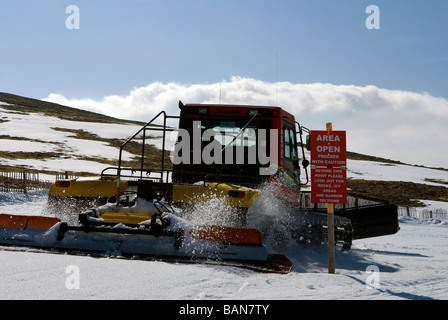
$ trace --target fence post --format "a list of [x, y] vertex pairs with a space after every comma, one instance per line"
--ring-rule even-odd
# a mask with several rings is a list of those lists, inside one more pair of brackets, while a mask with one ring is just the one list
[[22, 172], [23, 178], [23, 193], [26, 194], [27, 194], [27, 177], [26, 172]]

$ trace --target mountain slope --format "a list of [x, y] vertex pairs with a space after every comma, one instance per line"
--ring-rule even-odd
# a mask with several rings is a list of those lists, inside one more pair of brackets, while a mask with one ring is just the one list
[[133, 124], [142, 125], [142, 122], [118, 119], [104, 115], [88, 111], [86, 111], [45, 101], [31, 98], [24, 97], [8, 93], [0, 92], [0, 102], [3, 102], [7, 104], [1, 104], [2, 108], [8, 110], [26, 113], [39, 113], [47, 115], [45, 116], [57, 117], [64, 120], [105, 123], [126, 124]]
[[[50, 175], [66, 171], [70, 171], [77, 175], [98, 174], [107, 166], [113, 166], [117, 165], [119, 150], [122, 143], [140, 129], [143, 123], [119, 119], [43, 101], [18, 96], [0, 92], [0, 170], [8, 171], [23, 170], [34, 172], [46, 173]], [[131, 166], [136, 162], [141, 150], [141, 143], [134, 143], [124, 150], [122, 159], [125, 165]], [[152, 157], [149, 161], [159, 158], [160, 151], [151, 142], [158, 143], [154, 137], [147, 137], [148, 141], [146, 148]]]

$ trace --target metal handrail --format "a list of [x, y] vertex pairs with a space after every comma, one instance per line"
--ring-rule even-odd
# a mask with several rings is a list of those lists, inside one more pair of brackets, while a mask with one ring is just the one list
[[[146, 140], [146, 130], [154, 130], [163, 131], [162, 144], [162, 152], [161, 169], [154, 172], [160, 172], [161, 175], [160, 180], [162, 183], [163, 179], [164, 166], [165, 154], [165, 147], [166, 131], [174, 131], [175, 129], [166, 127], [166, 122], [168, 118], [174, 118], [172, 119], [180, 118], [180, 116], [168, 116], [165, 111], [161, 111], [148, 122], [141, 128], [131, 137], [126, 140], [120, 147], [119, 154], [118, 165], [115, 169], [117, 170], [117, 190], [116, 203], [118, 207], [119, 201], [121, 173], [122, 170], [129, 170], [140, 171], [140, 177], [143, 178], [143, 172], [148, 170], [143, 168], [144, 164], [145, 138]], [[143, 132], [143, 138], [141, 160], [141, 165], [140, 169], [134, 168], [121, 168], [122, 160], [122, 155], [123, 149], [128, 143], [136, 138], [136, 137]], [[153, 122], [161, 116], [163, 114], [163, 125], [160, 129], [158, 128], [148, 128]], [[109, 169], [113, 167], [110, 167], [103, 170], [102, 175], [106, 169]], [[167, 178], [168, 180], [168, 173]]]

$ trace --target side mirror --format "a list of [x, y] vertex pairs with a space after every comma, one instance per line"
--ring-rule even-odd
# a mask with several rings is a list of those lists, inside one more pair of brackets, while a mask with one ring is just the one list
[[306, 148], [309, 152], [310, 150], [310, 135], [307, 135], [306, 138]]

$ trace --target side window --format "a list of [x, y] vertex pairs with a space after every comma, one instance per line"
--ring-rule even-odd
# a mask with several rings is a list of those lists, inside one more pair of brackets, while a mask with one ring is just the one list
[[293, 160], [297, 160], [297, 152], [295, 142], [294, 132], [293, 128], [288, 127], [284, 127], [284, 142], [285, 158]]
[[289, 131], [290, 135], [291, 151], [291, 158], [294, 160], [298, 159], [297, 158], [297, 146], [295, 141], [294, 130], [290, 128]]
[[285, 158], [291, 158], [290, 140], [289, 130], [285, 127], [284, 130], [284, 143], [285, 149], [284, 147], [285, 153]]

